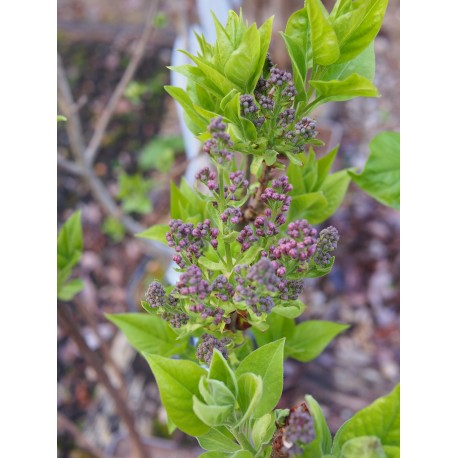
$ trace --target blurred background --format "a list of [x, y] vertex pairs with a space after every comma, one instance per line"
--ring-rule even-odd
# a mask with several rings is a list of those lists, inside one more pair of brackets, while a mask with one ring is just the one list
[[[154, 1], [138, 0], [58, 0], [58, 112], [70, 113], [67, 122], [58, 123], [58, 223], [59, 227], [77, 208], [82, 210], [84, 250], [76, 275], [84, 281], [84, 289], [66, 305], [73, 323], [72, 331], [58, 325], [58, 448], [60, 457], [135, 457], [196, 457], [200, 451], [195, 441], [176, 431], [169, 437], [165, 415], [151, 371], [144, 360], [131, 348], [122, 334], [104, 318], [104, 313], [139, 311], [139, 301], [149, 281], [166, 275], [168, 255], [132, 235], [147, 227], [168, 221], [169, 182], [178, 182], [195, 161], [196, 146], [183, 132], [175, 103], [162, 88], [172, 80], [167, 66], [177, 57], [176, 47], [192, 49], [192, 26], [211, 35], [209, 8], [218, 8], [224, 22], [225, 8], [242, 6], [246, 18], [259, 24], [275, 14], [271, 58], [281, 68], [288, 68], [287, 54], [279, 33], [291, 13], [303, 6], [303, 1], [253, 0], [222, 2], [183, 0]], [[285, 390], [279, 407], [286, 408], [299, 403], [307, 392], [320, 402], [333, 432], [356, 411], [390, 391], [399, 379], [399, 212], [380, 205], [352, 184], [343, 204], [327, 223], [337, 227], [341, 236], [333, 272], [322, 279], [309, 280], [303, 298], [307, 307], [302, 319], [322, 319], [351, 324], [351, 328], [336, 339], [317, 360], [304, 364], [288, 360], [285, 366]], [[382, 28], [375, 42], [377, 64], [375, 82], [382, 97], [327, 104], [314, 113], [322, 137], [327, 143], [322, 152], [340, 143], [337, 168], [363, 165], [369, 152], [368, 143], [376, 133], [388, 130], [399, 131], [399, 0], [390, 1]], [[132, 427], [136, 431], [142, 452], [132, 442]], [[107, 384], [116, 388], [119, 399], [113, 399]], [[100, 370], [110, 383], [100, 383]], [[118, 411], [121, 400], [125, 406], [124, 416]], [[324, 2], [329, 9], [334, 4], [333, 0]]]

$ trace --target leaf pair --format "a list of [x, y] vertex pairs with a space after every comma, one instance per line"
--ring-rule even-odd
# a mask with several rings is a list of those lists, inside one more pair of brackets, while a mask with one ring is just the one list
[[290, 221], [303, 218], [308, 220], [312, 224], [317, 224], [322, 222], [331, 216], [337, 209], [340, 205], [345, 195], [350, 182], [350, 178], [345, 169], [331, 174], [329, 173], [338, 151], [338, 147], [336, 147], [320, 159], [316, 159], [314, 151], [311, 147], [307, 156], [304, 152], [302, 156], [303, 166], [299, 166], [292, 162], [288, 165], [287, 173], [289, 180], [293, 187], [291, 207], [288, 215]]
[[83, 236], [81, 222], [81, 212], [77, 211], [70, 216], [64, 224], [59, 232], [57, 242], [57, 295], [60, 300], [71, 300], [77, 293], [83, 289], [83, 283], [81, 279], [68, 280], [72, 272], [73, 268], [80, 260], [83, 248]]
[[[212, 361], [208, 372], [197, 364], [187, 361], [170, 359], [157, 355], [145, 354], [159, 386], [162, 401], [171, 419], [176, 426], [188, 434], [198, 436], [202, 446], [210, 451], [218, 450], [225, 453], [231, 453], [244, 448], [257, 447], [270, 441], [273, 431], [274, 418], [271, 414], [281, 396], [283, 381], [283, 361], [284, 339], [279, 339], [255, 350], [244, 359], [234, 372], [218, 350], [214, 351]], [[253, 436], [244, 440], [240, 439], [240, 431], [245, 428], [249, 424]]]

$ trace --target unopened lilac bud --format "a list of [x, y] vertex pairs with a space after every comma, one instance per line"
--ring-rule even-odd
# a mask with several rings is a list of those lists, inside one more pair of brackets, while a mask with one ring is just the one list
[[253, 96], [246, 94], [240, 96], [240, 101], [241, 109], [244, 115], [246, 116], [250, 114], [252, 114], [258, 111], [258, 108], [255, 103]]
[[203, 334], [201, 338], [201, 342], [197, 348], [196, 352], [196, 356], [199, 361], [203, 361], [208, 365], [210, 365], [212, 358], [214, 349], [219, 350], [225, 359], [228, 359], [228, 351], [227, 346], [230, 342], [230, 339], [226, 338], [219, 340], [215, 337], [208, 334]]
[[148, 287], [145, 296], [146, 300], [152, 308], [163, 307], [166, 302], [166, 293], [161, 283], [157, 281], [153, 281]]
[[337, 243], [339, 239], [339, 235], [337, 229], [332, 226], [327, 227], [329, 228], [324, 229], [320, 232], [320, 236], [316, 244], [316, 252], [314, 259], [317, 264], [325, 268], [331, 261], [331, 256], [328, 252], [334, 251], [337, 247]]
[[302, 454], [304, 445], [308, 444], [315, 439], [316, 435], [313, 418], [306, 407], [305, 403], [303, 403], [296, 408], [291, 409], [290, 413], [286, 420], [286, 425], [283, 430], [282, 439], [283, 446], [281, 450], [284, 453], [289, 457], [294, 457]]

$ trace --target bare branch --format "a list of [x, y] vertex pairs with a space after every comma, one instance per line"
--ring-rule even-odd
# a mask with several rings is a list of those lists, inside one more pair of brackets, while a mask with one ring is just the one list
[[85, 159], [90, 166], [93, 163], [96, 157], [101, 142], [118, 103], [124, 93], [127, 86], [133, 77], [144, 54], [150, 36], [153, 29], [152, 24], [157, 8], [158, 0], [153, 0], [147, 15], [145, 25], [141, 37], [137, 43], [133, 53], [132, 58], [121, 79], [116, 87], [100, 117], [97, 121], [93, 135], [84, 154]]
[[93, 457], [98, 458], [107, 458], [106, 455], [87, 440], [75, 424], [61, 413], [57, 412], [58, 429], [63, 429], [70, 433], [74, 438], [76, 442], [81, 448], [90, 453]]
[[84, 172], [82, 168], [76, 163], [65, 159], [58, 151], [57, 156], [57, 160], [58, 166], [59, 166], [63, 169], [75, 175], [81, 176]]

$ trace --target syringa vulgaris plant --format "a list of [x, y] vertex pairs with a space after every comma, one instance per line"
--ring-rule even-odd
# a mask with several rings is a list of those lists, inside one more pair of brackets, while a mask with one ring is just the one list
[[[317, 357], [334, 337], [348, 327], [344, 324], [313, 320], [295, 323], [305, 308], [300, 298], [305, 279], [326, 275], [331, 270], [339, 237], [338, 230], [330, 225], [319, 232], [314, 226], [329, 218], [340, 205], [352, 175], [361, 187], [368, 183], [371, 193], [378, 198], [372, 165], [359, 175], [353, 169], [330, 173], [338, 148], [317, 159], [312, 146], [322, 144], [312, 111], [322, 103], [379, 95], [372, 82], [375, 67], [373, 41], [381, 25], [388, 0], [338, 0], [329, 14], [319, 0], [306, 0], [304, 8], [290, 16], [283, 36], [293, 72], [277, 68], [268, 55], [272, 24], [272, 17], [260, 27], [246, 24], [242, 16], [230, 11], [226, 27], [215, 18], [217, 37], [215, 45], [199, 35], [200, 51], [197, 56], [188, 55], [193, 63], [171, 69], [187, 76], [187, 88], [165, 87], [182, 106], [188, 127], [203, 143], [203, 151], [210, 163], [196, 174], [194, 190], [184, 179], [179, 186], [171, 185], [171, 223], [155, 226], [139, 235], [169, 245], [179, 277], [171, 286], [154, 280], [148, 287], [142, 305], [147, 314], [108, 315], [148, 361], [156, 378], [172, 431], [176, 427], [197, 438], [205, 452], [201, 457], [399, 457], [399, 388], [360, 412], [342, 426], [333, 441], [319, 405], [310, 395], [302, 404], [283, 410], [274, 410], [282, 394], [284, 358], [290, 357], [305, 362]], [[374, 143], [371, 153], [379, 158], [382, 140]]]

